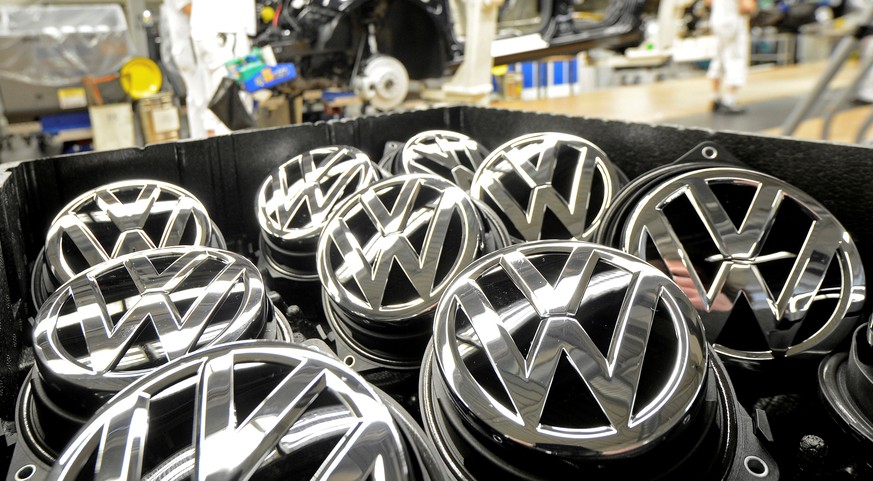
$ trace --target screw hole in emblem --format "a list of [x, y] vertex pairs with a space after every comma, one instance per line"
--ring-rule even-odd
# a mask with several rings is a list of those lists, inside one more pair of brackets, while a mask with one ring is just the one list
[[20, 467], [15, 475], [15, 481], [24, 481], [29, 479], [33, 477], [36, 472], [36, 468], [34, 464], [30, 464]]
[[717, 158], [718, 154], [718, 150], [715, 148], [711, 146], [705, 146], [701, 151], [702, 156], [707, 159], [709, 160], [713, 160]]
[[747, 456], [744, 460], [744, 464], [746, 468], [749, 473], [756, 477], [763, 478], [769, 475], [769, 469], [766, 463], [760, 458], [756, 456]]

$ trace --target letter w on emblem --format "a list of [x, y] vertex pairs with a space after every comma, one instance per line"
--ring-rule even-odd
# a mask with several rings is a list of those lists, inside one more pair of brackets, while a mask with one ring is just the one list
[[[683, 193], [697, 213], [719, 255], [696, 262], [717, 262], [721, 264], [709, 287], [705, 286], [698, 273], [699, 268], [693, 264], [675, 230], [663, 210], [659, 210], [647, 222], [644, 229], [676, 279], [689, 278], [693, 283], [688, 296], [700, 301], [707, 315], [705, 319], [708, 339], [715, 340], [724, 328], [740, 293], [744, 293], [762, 332], [766, 336], [771, 350], [783, 352], [791, 346], [802, 322], [821, 289], [830, 264], [843, 244], [843, 229], [837, 228], [833, 218], [813, 219], [800, 250], [796, 253], [783, 251], [764, 256], [760, 255], [778, 212], [785, 200], [785, 194], [779, 186], [760, 184], [740, 228], [736, 227], [707, 182], [702, 179], [689, 179]], [[772, 292], [758, 266], [768, 261], [795, 257], [795, 261], [780, 290]], [[729, 304], [714, 309], [717, 298]], [[645, 239], [641, 238], [637, 249], [642, 253]], [[783, 321], [792, 321], [787, 326]]]
[[633, 426], [634, 401], [654, 313], [666, 281], [662, 278], [641, 273], [633, 273], [609, 347], [608, 354], [604, 356], [577, 319], [577, 312], [599, 257], [597, 253], [588, 254], [577, 249], [570, 254], [562, 272], [554, 285], [550, 284], [530, 261], [519, 252], [508, 253], [501, 261], [501, 266], [530, 303], [534, 312], [529, 314], [540, 323], [527, 357], [523, 356], [501, 318], [478, 284], [472, 281], [454, 294], [459, 306], [466, 314], [513, 405], [516, 421], [523, 425], [535, 427], [539, 424], [558, 364], [565, 355], [588, 387], [612, 426], [602, 430], [610, 432], [621, 431]]
[[[144, 185], [135, 201], [128, 203], [121, 202], [115, 194], [107, 190], [100, 190], [95, 193], [95, 202], [100, 210], [88, 215], [101, 222], [109, 221], [121, 232], [110, 252], [107, 251], [87, 225], [80, 219], [81, 213], [67, 213], [58, 220], [58, 225], [70, 238], [91, 266], [127, 253], [179, 244], [183, 236], [186, 225], [192, 214], [193, 200], [187, 196], [174, 201], [158, 201], [163, 190], [157, 185]], [[151, 239], [143, 229], [151, 215], [160, 211], [169, 213], [169, 217], [160, 239]], [[60, 246], [55, 243], [48, 243], [47, 254], [58, 258]]]
[[[342, 197], [359, 176], [364, 176], [365, 166], [361, 164], [344, 170], [336, 175], [336, 167], [318, 169], [311, 153], [307, 152], [300, 157], [299, 164], [300, 173], [303, 177], [300, 188], [293, 195], [289, 193], [288, 176], [284, 170], [280, 170], [279, 174], [272, 179], [273, 199], [268, 207], [268, 211], [272, 212], [281, 229], [288, 229], [290, 224], [304, 204], [308, 210], [312, 224], [323, 224], [331, 210]], [[337, 158], [347, 155], [347, 149], [343, 149], [331, 154], [331, 159], [324, 161], [329, 165]], [[326, 191], [322, 190], [321, 184], [335, 175], [336, 180]]]
[[[573, 236], [579, 239], [585, 230], [585, 226], [592, 181], [596, 171], [597, 157], [588, 153], [588, 147], [584, 146], [579, 147], [552, 140], [548, 148], [540, 148], [538, 157], [534, 164], [525, 153], [525, 149], [514, 150], [504, 154], [504, 160], [526, 184], [531, 190], [527, 206], [522, 206], [513, 194], [496, 178], [484, 184], [484, 188], [506, 215], [525, 240], [537, 240], [541, 237], [546, 208], [551, 210]], [[577, 151], [578, 161], [572, 175], [571, 189], [566, 200], [555, 188], [552, 184], [560, 149], [573, 149]], [[495, 175], [487, 170], [485, 175]]]
[[[473, 169], [478, 168], [478, 163], [468, 167], [460, 159], [458, 152], [464, 151], [467, 158], [476, 158], [471, 152], [470, 144], [474, 141], [468, 139], [464, 140], [449, 139], [442, 135], [438, 135], [433, 138], [433, 144], [418, 144], [411, 146], [411, 150], [423, 158], [438, 166], [438, 170], [449, 169], [456, 184], [465, 190], [469, 190], [474, 174]], [[428, 165], [416, 159], [413, 163], [422, 165], [425, 169], [431, 169]], [[477, 159], [481, 161], [481, 156]]]
[[97, 373], [104, 373], [114, 368], [123, 357], [145, 323], [151, 321], [168, 359], [172, 360], [186, 354], [196, 343], [213, 314], [232, 291], [239, 277], [244, 274], [245, 268], [235, 263], [228, 264], [213, 278], [209, 288], [203, 289], [184, 315], [180, 314], [169, 294], [190, 276], [209, 256], [203, 253], [191, 252], [180, 257], [162, 272], [158, 272], [147, 257], [136, 257], [126, 260], [124, 264], [141, 295], [113, 327], [106, 302], [96, 279], [90, 276], [81, 277], [69, 287], [79, 312], [83, 316], [81, 324], [90, 357], [90, 368]]
[[[330, 236], [343, 256], [345, 264], [338, 272], [339, 279], [353, 277], [372, 308], [381, 307], [392, 264], [396, 260], [419, 295], [428, 299], [432, 294], [438, 264], [447, 234], [446, 226], [450, 221], [459, 200], [450, 191], [443, 193], [432, 212], [428, 209], [412, 209], [421, 186], [418, 179], [405, 182], [401, 188], [392, 211], [387, 208], [372, 190], [365, 191], [361, 197], [364, 211], [379, 231], [374, 239], [362, 246], [343, 219], [338, 219], [339, 227], [331, 232]], [[427, 230], [420, 254], [413, 247], [407, 236], [426, 225]]]

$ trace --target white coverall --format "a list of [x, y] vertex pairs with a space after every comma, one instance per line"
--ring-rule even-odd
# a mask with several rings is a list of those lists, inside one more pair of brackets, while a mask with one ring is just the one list
[[741, 15], [739, 9], [739, 0], [712, 0], [710, 20], [712, 30], [717, 39], [717, 53], [710, 63], [707, 77], [713, 79], [720, 79], [724, 87], [740, 88], [745, 85], [748, 74], [750, 45], [748, 16]]
[[[226, 62], [250, 53], [251, 47], [249, 36], [254, 36], [256, 32], [256, 9], [254, 0], [192, 0], [191, 23], [191, 36], [203, 81], [208, 104], [222, 80], [228, 73], [224, 65]], [[203, 118], [205, 129], [214, 136], [231, 132], [208, 108]]]
[[185, 84], [187, 94], [186, 99], [188, 126], [190, 138], [206, 138], [207, 133], [203, 125], [203, 118], [207, 110], [208, 100], [201, 74], [198, 70], [197, 63], [191, 39], [190, 18], [183, 10], [192, 0], [165, 0], [161, 8], [162, 30], [168, 37], [166, 44], [170, 56]]

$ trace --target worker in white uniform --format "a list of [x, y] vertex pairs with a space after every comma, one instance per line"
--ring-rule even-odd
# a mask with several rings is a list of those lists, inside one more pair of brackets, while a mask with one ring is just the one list
[[734, 114], [742, 113], [746, 110], [737, 105], [736, 98], [739, 89], [745, 85], [748, 75], [750, 46], [749, 31], [749, 16], [757, 9], [755, 0], [707, 0], [711, 7], [710, 22], [712, 31], [717, 40], [717, 55], [712, 59], [707, 75], [713, 82], [714, 96], [712, 110], [717, 113]]
[[190, 138], [203, 138], [208, 136], [203, 124], [203, 118], [207, 110], [208, 100], [202, 79], [202, 75], [198, 70], [197, 63], [191, 39], [190, 20], [191, 0], [165, 0], [161, 7], [161, 16], [162, 36], [165, 40], [162, 44], [162, 53], [165, 61], [172, 60], [185, 84], [186, 96], [186, 104], [189, 133]]
[[[224, 77], [228, 75], [225, 63], [239, 57], [247, 55], [251, 49], [250, 37], [256, 34], [256, 9], [254, 0], [192, 0], [191, 17], [191, 34], [200, 72], [205, 90], [208, 104]], [[231, 132], [208, 108], [202, 118], [208, 136], [218, 135]]]

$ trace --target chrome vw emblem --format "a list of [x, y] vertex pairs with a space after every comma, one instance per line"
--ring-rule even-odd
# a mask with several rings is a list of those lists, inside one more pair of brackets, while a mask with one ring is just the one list
[[469, 196], [457, 186], [436, 176], [406, 175], [379, 182], [358, 193], [341, 206], [325, 228], [318, 248], [318, 272], [325, 289], [331, 300], [343, 309], [365, 319], [390, 320], [414, 317], [432, 307], [453, 276], [475, 258], [481, 246], [481, 221]]
[[444, 382], [464, 414], [491, 436], [547, 452], [587, 456], [627, 454], [657, 440], [681, 424], [702, 392], [708, 356], [699, 319], [680, 289], [662, 273], [632, 257], [612, 249], [575, 241], [540, 241], [500, 250], [477, 261], [454, 280], [440, 301], [435, 316], [434, 353]]
[[543, 239], [567, 239], [588, 240], [592, 238], [606, 210], [611, 204], [621, 182], [617, 171], [604, 152], [588, 141], [572, 135], [557, 133], [537, 133], [519, 137], [499, 147], [488, 156], [477, 171], [470, 190], [474, 198], [485, 202], [500, 214], [513, 236], [524, 241]]
[[407, 173], [421, 173], [437, 175], [453, 182], [465, 190], [469, 190], [476, 170], [482, 162], [486, 154], [477, 142], [465, 135], [454, 132], [436, 130], [422, 132], [409, 139], [403, 148], [400, 157], [402, 170]]
[[[104, 407], [60, 456], [48, 479], [138, 480], [142, 479], [234, 481], [250, 479], [263, 469], [273, 474], [309, 472], [312, 480], [411, 479], [410, 455], [390, 412], [372, 388], [338, 362], [307, 349], [278, 343], [254, 342], [220, 346], [184, 358], [142, 379]], [[312, 435], [313, 427], [322, 435]]]
[[258, 218], [262, 231], [277, 242], [297, 240], [303, 238], [318, 237], [332, 210], [340, 201], [377, 180], [378, 176], [375, 166], [364, 153], [352, 147], [334, 146], [316, 149], [300, 154], [274, 170], [261, 186], [258, 197]]
[[51, 273], [62, 283], [87, 268], [128, 253], [149, 249], [179, 245], [208, 245], [224, 248], [223, 240], [214, 239], [217, 234], [202, 204], [188, 192], [165, 182], [136, 180], [113, 183], [83, 194], [66, 206], [53, 222], [48, 232], [45, 249], [45, 261]]
[[856, 315], [865, 300], [865, 276], [857, 250], [848, 233], [822, 205], [789, 184], [764, 174], [738, 168], [710, 168], [685, 174], [662, 183], [641, 199], [628, 217], [621, 238], [621, 249], [656, 263], [680, 285], [702, 316], [708, 339], [720, 353], [741, 360], [763, 360], [775, 357], [827, 353], [853, 328], [854, 322], [846, 317]]
[[75, 277], [52, 295], [40, 310], [34, 329], [34, 349], [40, 373], [55, 382], [74, 385], [94, 391], [116, 392], [151, 369], [205, 346], [259, 336], [270, 312], [260, 275], [251, 262], [234, 253], [201, 247], [175, 247], [127, 255], [89, 270]]

